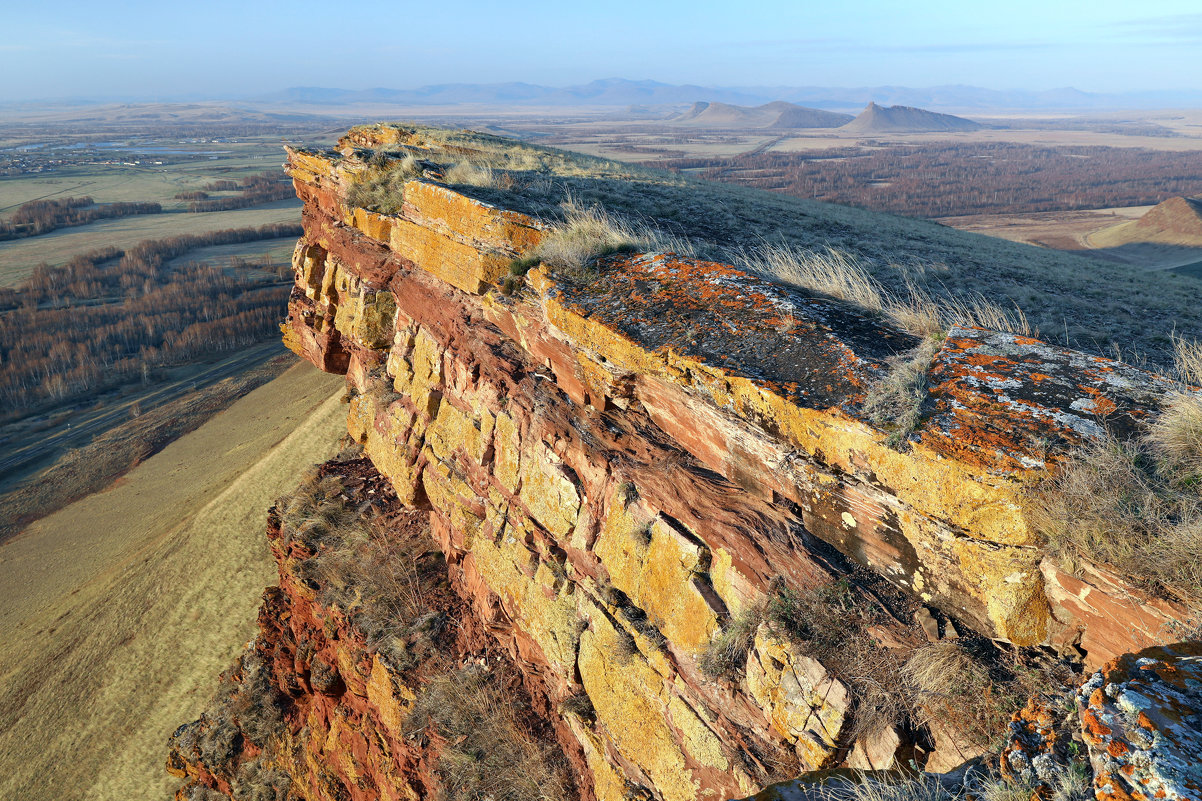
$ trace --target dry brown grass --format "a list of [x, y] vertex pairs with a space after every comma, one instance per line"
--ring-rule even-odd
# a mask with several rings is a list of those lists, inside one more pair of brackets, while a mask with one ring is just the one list
[[1174, 392], [1166, 400], [1159, 415], [1149, 428], [1148, 439], [1163, 471], [1170, 475], [1172, 483], [1178, 486], [1196, 486], [1202, 478], [1202, 397], [1192, 392]]
[[[1107, 565], [1152, 591], [1192, 602], [1202, 602], [1202, 493], [1198, 493], [1202, 475], [1202, 396], [1185, 387], [1168, 395], [1159, 415], [1150, 423], [1146, 436], [1123, 442], [1108, 434], [1073, 453], [1054, 475], [1036, 485], [1025, 495], [1024, 512], [1031, 525], [1044, 536], [1048, 549], [1073, 570], [1079, 557]], [[1187, 378], [1197, 375], [1199, 350], [1195, 343], [1178, 344], [1178, 373]]]
[[902, 292], [890, 292], [879, 283], [860, 259], [848, 252], [828, 247], [821, 250], [798, 249], [793, 247], [765, 244], [755, 249], [740, 251], [738, 261], [746, 269], [764, 277], [825, 295], [884, 316], [899, 328], [919, 337], [928, 337], [947, 330], [953, 326], [977, 327], [1031, 336], [1036, 335], [1020, 308], [1011, 312], [977, 294], [964, 297], [948, 294], [935, 298], [908, 279]]
[[752, 608], [731, 619], [717, 636], [699, 656], [698, 665], [701, 671], [712, 678], [736, 678], [744, 671], [748, 655], [753, 646], [757, 629], [763, 619], [763, 611], [758, 608]]
[[497, 187], [503, 184], [502, 176], [495, 171], [489, 163], [482, 161], [464, 160], [454, 164], [447, 169], [444, 174], [444, 180], [447, 184], [480, 187]]
[[880, 646], [865, 627], [878, 620], [879, 610], [864, 603], [847, 581], [837, 581], [801, 590], [782, 587], [769, 599], [764, 614], [774, 631], [792, 640], [801, 651], [818, 660], [836, 677], [847, 685], [853, 700], [852, 723], [848, 735], [852, 740], [909, 719], [910, 702], [904, 688], [898, 681], [899, 661], [893, 652]]
[[968, 651], [957, 643], [944, 641], [922, 647], [909, 656], [901, 670], [901, 676], [912, 697], [917, 723], [926, 725], [936, 721], [964, 734], [978, 747], [989, 747], [1000, 744], [999, 738], [1006, 732], [1006, 724], [1014, 710], [1021, 706], [1025, 698], [1015, 687], [993, 680], [987, 667], [972, 657]]
[[680, 255], [692, 255], [693, 250], [687, 242], [671, 238], [645, 224], [632, 221], [606, 211], [598, 206], [585, 207], [569, 199], [562, 207], [563, 222], [527, 256], [539, 261], [554, 270], [581, 276], [592, 262], [602, 256], [622, 252], [672, 251]]
[[896, 448], [904, 443], [921, 421], [921, 406], [927, 395], [927, 374], [939, 345], [939, 341], [934, 335], [925, 338], [910, 352], [893, 357], [886, 371], [870, 389], [865, 398], [864, 411], [871, 421], [889, 430], [888, 443]]
[[366, 644], [397, 670], [410, 669], [439, 649], [447, 621], [446, 614], [431, 611], [430, 595], [446, 589], [446, 562], [429, 537], [401, 538], [390, 536], [386, 521], [380, 518], [373, 507], [349, 499], [338, 475], [313, 471], [291, 492], [277, 502], [283, 544], [300, 541], [314, 556], [298, 566], [298, 572], [317, 588], [318, 600], [324, 607], [340, 609], [365, 638]]
[[499, 671], [471, 665], [435, 677], [422, 687], [405, 722], [407, 732], [412, 735], [433, 728], [445, 742], [439, 753], [438, 766], [445, 801], [474, 801], [487, 798], [496, 801], [568, 801], [574, 797], [567, 763], [561, 750], [528, 731], [506, 685], [517, 680]]
[[1174, 336], [1175, 372], [1181, 384], [1177, 390], [1169, 394], [1162, 406], [1161, 412], [1149, 427], [1148, 439], [1163, 472], [1171, 476], [1172, 484], [1183, 487], [1196, 486], [1202, 479], [1202, 394], [1196, 388], [1202, 386], [1202, 343]]

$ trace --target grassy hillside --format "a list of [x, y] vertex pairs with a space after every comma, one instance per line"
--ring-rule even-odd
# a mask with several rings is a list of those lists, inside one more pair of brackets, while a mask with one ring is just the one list
[[342, 379], [299, 364], [137, 467], [112, 486], [35, 523], [24, 533], [0, 547], [0, 640], [9, 645], [0, 652], [0, 798], [163, 799], [177, 783], [162, 770], [166, 738], [177, 725], [200, 714], [215, 679], [251, 634], [260, 593], [275, 579], [263, 534], [266, 509], [306, 466], [328, 458], [343, 426]]
[[561, 217], [564, 202], [571, 198], [578, 205], [601, 205], [611, 212], [641, 219], [665, 231], [694, 240], [702, 254], [738, 262], [742, 253], [772, 245], [804, 250], [836, 250], [859, 261], [883, 285], [900, 293], [911, 283], [932, 296], [969, 299], [979, 295], [1006, 308], [1019, 307], [1045, 339], [1096, 352], [1110, 352], [1114, 343], [1164, 364], [1171, 363], [1171, 334], [1202, 338], [1202, 309], [1197, 302], [1198, 283], [1188, 276], [1166, 273], [1152, 275], [1116, 264], [956, 230], [932, 222], [803, 199], [524, 144], [483, 134], [417, 129], [417, 142], [432, 149], [410, 149], [421, 160], [405, 159], [379, 170], [352, 193], [356, 203], [384, 211], [399, 209], [401, 182], [433, 167], [456, 189], [488, 201], [552, 218]]

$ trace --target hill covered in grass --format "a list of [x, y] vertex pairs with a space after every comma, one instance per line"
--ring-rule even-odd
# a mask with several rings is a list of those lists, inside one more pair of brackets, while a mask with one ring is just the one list
[[755, 107], [748, 107], [718, 102], [697, 102], [687, 111], [671, 120], [672, 124], [719, 128], [793, 129], [822, 128], [835, 128], [853, 120], [852, 115], [810, 108], [782, 101], [775, 101]]
[[982, 128], [980, 124], [967, 119], [948, 114], [933, 112], [924, 109], [900, 105], [889, 107], [870, 102], [863, 112], [853, 120], [841, 127], [842, 131], [861, 133], [908, 133], [973, 131]]
[[1128, 244], [1149, 242], [1174, 245], [1202, 246], [1202, 198], [1173, 197], [1155, 206], [1138, 219], [1116, 225], [1094, 234], [1090, 239], [1096, 247], [1116, 247]]

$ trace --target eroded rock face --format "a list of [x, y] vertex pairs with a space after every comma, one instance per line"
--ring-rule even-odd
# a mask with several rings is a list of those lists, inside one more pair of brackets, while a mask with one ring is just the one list
[[[1104, 412], [1133, 423], [1156, 405], [1157, 381], [1120, 365], [1007, 334], [956, 328], [938, 350], [930, 368], [930, 412], [900, 451], [863, 413], [865, 394], [893, 357], [917, 342], [868, 314], [751, 276], [730, 266], [665, 254], [625, 254], [602, 259], [592, 280], [530, 272], [523, 293], [510, 297], [493, 290], [510, 262], [548, 234], [544, 223], [422, 180], [407, 184], [401, 213], [386, 216], [347, 205], [346, 186], [376, 169], [353, 148], [415, 144], [402, 129], [380, 126], [355, 130], [342, 143], [344, 154], [289, 150], [289, 171], [306, 206], [284, 343], [306, 359], [348, 377], [348, 429], [403, 505], [428, 510], [453, 591], [544, 706], [585, 799], [653, 798], [668, 801], [746, 796], [797, 771], [892, 760], [912, 734], [900, 726], [860, 744], [849, 742], [854, 705], [845, 682], [766, 625], [759, 626], [735, 674], [716, 679], [700, 672], [700, 656], [737, 623], [763, 608], [778, 587], [812, 588], [835, 580], [851, 559], [968, 629], [1018, 644], [1085, 644], [1095, 662], [1156, 640], [1153, 627], [1100, 631], [1110, 597], [1145, 607], [1120, 581], [1056, 591], [1016, 503], [1023, 483], [1041, 474], [1058, 453], [1092, 435], [1093, 415]], [[329, 714], [329, 698], [367, 698], [373, 674], [371, 648], [361, 642], [357, 654], [332, 652], [305, 664], [307, 705]], [[399, 699], [390, 712], [352, 710], [372, 731], [341, 730], [355, 758], [342, 768], [346, 777], [390, 735], [377, 728], [406, 714]], [[885, 622], [873, 636], [890, 643], [921, 642], [906, 624]], [[338, 733], [311, 764], [341, 759]], [[949, 767], [968, 756], [943, 749]]]
[[1083, 685], [1078, 698], [1083, 733], [1093, 767], [1095, 792], [1099, 801], [1134, 799], [1202, 799], [1202, 643], [1192, 642], [1147, 649], [1138, 653], [1125, 655], [1107, 664]]

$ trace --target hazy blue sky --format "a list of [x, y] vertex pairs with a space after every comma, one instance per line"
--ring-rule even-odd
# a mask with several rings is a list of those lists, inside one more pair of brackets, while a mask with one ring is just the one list
[[1072, 85], [1083, 90], [1202, 89], [1202, 2], [1196, 0], [1111, 1], [839, 0], [732, 3], [697, 0], [603, 0], [599, 2], [378, 2], [149, 2], [130, 0], [120, 3], [86, 2], [5, 3], [5, 35], [0, 46], [0, 101], [52, 97], [108, 95], [253, 94], [291, 86], [411, 88], [431, 83], [521, 81], [559, 86], [612, 77], [723, 85], [929, 85], [963, 83], [995, 88], [1048, 88]]

